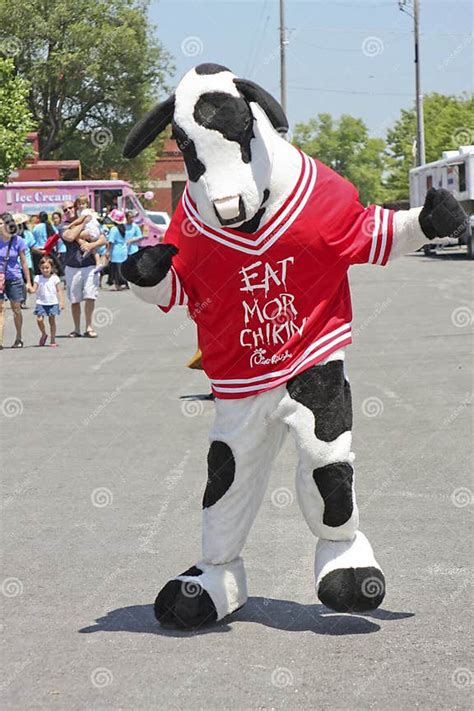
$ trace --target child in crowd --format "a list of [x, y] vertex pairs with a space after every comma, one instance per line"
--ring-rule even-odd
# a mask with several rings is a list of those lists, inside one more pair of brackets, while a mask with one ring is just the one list
[[128, 248], [125, 213], [118, 209], [113, 209], [109, 216], [110, 220], [114, 223], [109, 233], [108, 238], [109, 273], [112, 284], [112, 288], [118, 291], [129, 288], [127, 282], [123, 276], [121, 270], [121, 264], [126, 261], [128, 254]]
[[[98, 220], [98, 215], [90, 206], [89, 198], [85, 195], [81, 195], [76, 198], [74, 204], [78, 218], [86, 216], [88, 218], [84, 223], [84, 229], [80, 234], [78, 238], [79, 244], [83, 241], [93, 242], [98, 240], [101, 234], [101, 227]], [[101, 272], [103, 266], [100, 254], [95, 249], [90, 251], [94, 256], [96, 264], [96, 272]]]
[[125, 213], [126, 221], [125, 227], [128, 251], [128, 255], [134, 254], [139, 251], [139, 243], [143, 236], [140, 227], [134, 220], [136, 213], [128, 209]]
[[50, 341], [50, 347], [56, 347], [56, 316], [60, 315], [60, 310], [64, 310], [64, 296], [59, 277], [54, 272], [54, 263], [51, 257], [46, 256], [41, 258], [39, 265], [41, 274], [36, 276], [34, 280], [34, 285], [28, 289], [29, 293], [37, 293], [36, 306], [34, 312], [37, 318], [37, 324], [41, 333], [41, 337], [39, 342], [39, 346], [45, 346], [48, 336], [45, 328], [44, 317], [48, 316], [51, 334]]
[[[79, 236], [79, 240], [83, 239], [83, 240], [91, 242], [97, 241], [102, 233], [102, 229], [98, 219], [98, 215], [90, 208], [82, 208], [80, 217], [81, 216], [91, 217], [84, 224], [84, 229]], [[90, 251], [94, 256], [96, 264], [96, 272], [101, 272], [103, 267], [103, 262], [100, 255], [105, 252], [105, 244], [102, 252], [100, 248], [91, 250]]]

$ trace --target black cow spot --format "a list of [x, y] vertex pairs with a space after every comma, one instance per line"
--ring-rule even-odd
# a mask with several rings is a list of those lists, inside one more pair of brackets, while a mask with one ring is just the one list
[[325, 466], [317, 468], [313, 471], [313, 478], [324, 501], [324, 507], [323, 524], [333, 527], [341, 526], [349, 520], [353, 511], [353, 501], [352, 492], [353, 470], [351, 465], [347, 463], [332, 463]]
[[287, 382], [287, 389], [291, 397], [312, 411], [315, 419], [315, 434], [318, 439], [327, 442], [331, 442], [344, 432], [352, 430], [352, 407], [350, 386], [344, 375], [343, 361], [338, 360], [322, 365], [313, 366]]
[[206, 169], [204, 165], [197, 156], [195, 144], [193, 140], [189, 138], [186, 132], [173, 120], [172, 125], [172, 137], [176, 140], [179, 150], [182, 152], [189, 178], [193, 182], [197, 182], [202, 175], [204, 174]]
[[199, 75], [210, 75], [220, 73], [225, 71], [229, 71], [231, 70], [222, 65], [211, 63], [203, 63], [195, 67], [195, 72]]
[[223, 497], [233, 483], [235, 474], [235, 460], [231, 449], [226, 443], [219, 441], [213, 441], [210, 447], [208, 455], [208, 480], [203, 499], [203, 508], [207, 508], [213, 505]]
[[227, 140], [236, 142], [240, 145], [242, 158], [245, 163], [249, 163], [251, 159], [250, 141], [254, 137], [253, 126], [253, 115], [247, 101], [241, 97], [235, 97], [223, 92], [209, 92], [201, 95], [194, 108], [194, 118], [198, 124], [221, 133]]
[[259, 209], [255, 215], [249, 220], [241, 224], [237, 229], [241, 232], [247, 233], [251, 234], [257, 231], [259, 227], [264, 214], [265, 214], [266, 208], [263, 207], [264, 203], [268, 200], [270, 194], [270, 190], [265, 189], [261, 205]]
[[203, 574], [203, 571], [196, 566], [192, 566], [184, 572], [179, 575], [184, 576], [199, 576]]

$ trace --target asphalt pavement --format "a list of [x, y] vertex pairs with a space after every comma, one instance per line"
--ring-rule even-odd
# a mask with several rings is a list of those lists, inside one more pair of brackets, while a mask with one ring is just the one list
[[[386, 267], [353, 268], [354, 338], [347, 360], [354, 401], [354, 445], [361, 528], [371, 541], [387, 578], [387, 594], [381, 610], [362, 615], [342, 615], [327, 610], [316, 600], [312, 568], [315, 542], [299, 511], [294, 492], [295, 453], [289, 439], [277, 462], [267, 495], [245, 549], [250, 598], [246, 606], [225, 622], [193, 633], [162, 630], [153, 617], [152, 604], [158, 590], [171, 577], [195, 563], [200, 557], [200, 505], [206, 478], [207, 433], [213, 418], [213, 402], [179, 400], [180, 395], [209, 392], [205, 374], [183, 368], [195, 345], [195, 328], [182, 308], [165, 316], [128, 293], [101, 292], [96, 315], [97, 340], [59, 338], [59, 348], [39, 348], [32, 307], [25, 311], [25, 349], [1, 352], [2, 571], [1, 588], [3, 644], [0, 701], [2, 709], [222, 710], [227, 709], [469, 709], [473, 705], [474, 663], [469, 651], [471, 589], [473, 481], [472, 426], [473, 264], [458, 254], [429, 259], [417, 253]], [[73, 325], [68, 310], [59, 318], [59, 334], [67, 334]], [[14, 341], [11, 319], [7, 325], [6, 344]]]

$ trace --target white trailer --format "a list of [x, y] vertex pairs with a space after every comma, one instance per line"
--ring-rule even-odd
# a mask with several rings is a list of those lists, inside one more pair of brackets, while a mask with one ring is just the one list
[[[411, 169], [409, 174], [410, 192], [410, 207], [416, 207], [424, 205], [426, 193], [431, 187], [444, 188], [450, 191], [462, 205], [469, 217], [469, 221], [466, 230], [452, 238], [452, 245], [466, 245], [469, 258], [474, 258], [474, 246], [473, 242], [474, 224], [474, 145], [462, 146], [457, 150], [444, 151], [440, 160]], [[425, 251], [429, 253], [430, 249], [436, 248], [429, 245]]]

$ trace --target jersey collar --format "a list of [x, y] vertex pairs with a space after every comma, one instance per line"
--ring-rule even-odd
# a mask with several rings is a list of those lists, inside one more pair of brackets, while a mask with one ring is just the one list
[[300, 174], [292, 191], [283, 204], [271, 219], [253, 234], [241, 232], [237, 229], [225, 228], [216, 228], [206, 223], [201, 219], [194, 203], [190, 197], [186, 186], [182, 198], [182, 202], [185, 214], [195, 229], [206, 237], [236, 250], [250, 254], [261, 254], [274, 244], [278, 239], [292, 224], [306, 204], [314, 188], [317, 170], [315, 162], [305, 154], [300, 151], [302, 160]]

